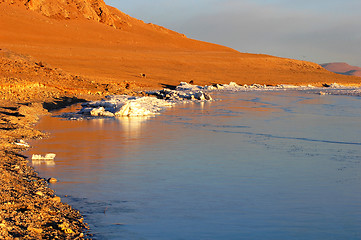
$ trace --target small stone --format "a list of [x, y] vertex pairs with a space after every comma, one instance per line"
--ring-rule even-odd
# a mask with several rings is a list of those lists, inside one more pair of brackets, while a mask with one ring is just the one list
[[40, 191], [37, 191], [35, 194], [39, 196], [44, 196], [44, 193]]
[[30, 231], [40, 234], [44, 231], [43, 230], [39, 228], [28, 227], [28, 231]]
[[58, 180], [55, 178], [49, 178], [48, 181], [50, 183], [56, 183]]
[[66, 233], [69, 234], [73, 234], [74, 232], [73, 230], [69, 228], [69, 224], [67, 223], [61, 223], [63, 224], [59, 224], [58, 227]]
[[61, 202], [61, 198], [57, 196], [54, 197], [50, 199], [54, 201], [57, 202]]
[[21, 167], [17, 165], [13, 165], [12, 168], [14, 170], [19, 170], [20, 168]]

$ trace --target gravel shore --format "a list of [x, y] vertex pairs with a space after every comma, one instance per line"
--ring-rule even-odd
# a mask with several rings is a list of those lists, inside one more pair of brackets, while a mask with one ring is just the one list
[[83, 239], [85, 236], [84, 232], [87, 228], [80, 213], [67, 204], [61, 202], [60, 197], [56, 196], [46, 180], [40, 177], [29, 164], [27, 157], [21, 154], [28, 148], [16, 144], [19, 140], [36, 139], [45, 137], [44, 133], [34, 129], [33, 126], [41, 115], [47, 114], [47, 112], [40, 103], [27, 105], [15, 104], [0, 107], [0, 158], [0, 189], [1, 193], [0, 198], [0, 239]]
[[18, 144], [21, 140], [40, 139], [47, 135], [37, 130], [33, 127], [42, 115], [49, 114], [49, 111], [65, 107], [86, 100], [98, 100], [107, 95], [118, 94], [134, 94], [133, 89], [127, 89], [133, 87], [126, 83], [112, 83], [92, 80], [85, 77], [76, 76], [50, 66], [45, 63], [37, 61], [27, 56], [20, 55], [8, 50], [1, 50], [0, 55], [0, 193], [0, 239], [76, 239], [91, 238], [87, 233], [87, 226], [83, 221], [82, 215], [76, 210], [61, 201], [60, 197], [56, 196], [46, 179], [41, 178], [29, 163], [29, 159], [23, 155], [28, 147]]

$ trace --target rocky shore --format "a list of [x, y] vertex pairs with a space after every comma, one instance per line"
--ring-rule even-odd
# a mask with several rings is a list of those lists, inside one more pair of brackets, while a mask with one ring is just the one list
[[132, 90], [127, 89], [126, 83], [116, 84], [107, 84], [72, 75], [20, 55], [15, 54], [9, 51], [3, 51], [0, 55], [0, 180], [0, 239], [76, 239], [91, 238], [86, 234], [87, 226], [79, 212], [63, 202], [50, 187], [50, 183], [45, 179], [41, 178], [29, 163], [29, 159], [23, 155], [27, 148], [26, 144], [20, 144], [24, 141], [31, 139], [40, 139], [48, 136], [33, 127], [42, 115], [48, 114], [52, 110], [68, 106], [81, 101], [102, 99], [105, 95], [122, 93], [133, 94]]
[[22, 153], [27, 147], [16, 144], [19, 140], [34, 139], [38, 139], [44, 137], [44, 133], [39, 132], [33, 128], [33, 124], [37, 121], [40, 116], [48, 113], [39, 102], [35, 104], [8, 104], [11, 106], [0, 106], [0, 130], [1, 134], [0, 143], [0, 167], [1, 171], [0, 178], [0, 233], [1, 239], [82, 239], [84, 236], [84, 231], [87, 227], [80, 213], [76, 210], [72, 209], [69, 205], [62, 203], [60, 198], [55, 195], [54, 191], [50, 189], [47, 181], [39, 176], [29, 164], [28, 160]]

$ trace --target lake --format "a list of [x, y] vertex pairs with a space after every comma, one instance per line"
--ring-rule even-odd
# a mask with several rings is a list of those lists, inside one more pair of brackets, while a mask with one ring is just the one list
[[[289, 239], [361, 239], [361, 97], [323, 95], [290, 90], [286, 91], [262, 91], [215, 93], [213, 102], [179, 104], [155, 116], [113, 119], [109, 118], [77, 121], [71, 121], [51, 116], [43, 117], [36, 127], [51, 134], [50, 138], [31, 142], [33, 148], [27, 154], [43, 154], [51, 152], [58, 154], [53, 164], [33, 163], [36, 170], [45, 178], [54, 177], [60, 181], [51, 186], [63, 200], [82, 212], [96, 239], [185, 239]], [[74, 106], [63, 111], [73, 111], [81, 107]]]

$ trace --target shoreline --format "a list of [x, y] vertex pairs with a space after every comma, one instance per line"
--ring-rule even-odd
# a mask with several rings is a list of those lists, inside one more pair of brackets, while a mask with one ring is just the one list
[[[27, 147], [15, 144], [18, 140], [40, 139], [46, 137], [46, 134], [39, 131], [34, 128], [34, 124], [38, 121], [40, 117], [50, 113], [39, 103], [34, 103], [20, 104], [14, 103], [7, 106], [0, 106], [0, 129], [1, 133], [0, 146], [0, 152], [1, 160], [0, 164], [1, 174], [0, 183], [1, 181], [0, 226], [0, 235], [5, 239], [27, 238], [28, 239], [51, 239], [55, 238], [68, 239], [82, 239], [87, 236], [86, 231], [88, 227], [79, 211], [62, 202], [60, 197], [56, 196], [55, 192], [51, 188], [47, 180], [41, 177], [30, 164], [26, 156], [22, 155], [22, 152], [27, 150]], [[74, 101], [70, 101], [69, 104], [74, 103]]]
[[76, 103], [104, 98], [104, 95], [92, 96], [83, 98], [79, 98], [75, 96], [65, 95], [59, 98], [53, 99], [44, 98], [42, 102], [36, 101], [26, 101], [25, 103], [7, 102], [0, 102], [0, 131], [1, 133], [0, 144], [1, 191], [2, 193], [0, 205], [1, 212], [0, 219], [0, 235], [6, 239], [10, 239], [26, 237], [36, 239], [50, 238], [81, 239], [92, 237], [86, 232], [88, 228], [80, 212], [74, 209], [69, 205], [62, 202], [60, 197], [56, 196], [54, 191], [46, 180], [39, 175], [29, 163], [26, 156], [20, 154], [28, 148], [14, 144], [20, 140], [39, 139], [46, 137], [46, 134], [35, 129], [34, 125], [39, 121], [40, 117], [49, 114], [49, 111], [67, 107]]
[[64, 108], [80, 102], [99, 100], [110, 94], [142, 95], [141, 90], [137, 93], [133, 90], [114, 85], [113, 91], [106, 91], [101, 87], [97, 87], [95, 92], [92, 88], [79, 89], [75, 91], [54, 90], [53, 86], [40, 86], [43, 90], [39, 93], [39, 86], [32, 88], [27, 88], [25, 92], [22, 85], [15, 85], [10, 88], [0, 88], [0, 93], [3, 97], [0, 101], [0, 189], [1, 193], [0, 200], [0, 233], [1, 239], [90, 239], [91, 235], [81, 213], [68, 204], [62, 202], [60, 197], [56, 196], [55, 192], [51, 187], [48, 180], [39, 175], [26, 157], [22, 153], [30, 148], [17, 143], [21, 141], [42, 139], [49, 135], [33, 128], [42, 116], [51, 114], [51, 111]]

